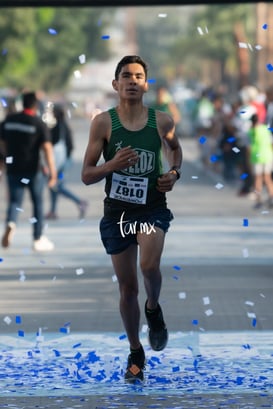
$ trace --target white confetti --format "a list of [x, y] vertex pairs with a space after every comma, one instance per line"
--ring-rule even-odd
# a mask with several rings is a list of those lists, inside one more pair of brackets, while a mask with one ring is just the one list
[[37, 219], [34, 217], [33, 217], [29, 219], [29, 221], [32, 225], [33, 224], [37, 223]]
[[21, 208], [18, 208], [17, 206], [16, 211], [20, 212], [24, 212], [25, 211]]
[[112, 281], [115, 282], [117, 282], [117, 276], [115, 275], [112, 276]]
[[245, 248], [241, 251], [243, 252], [243, 256], [244, 258], [248, 258], [249, 257], [249, 253], [247, 248]]
[[203, 297], [203, 304], [205, 305], [209, 305], [210, 303], [210, 299], [207, 295], [207, 297]]
[[78, 268], [77, 270], [76, 268], [76, 273], [78, 276], [84, 274], [84, 269], [82, 268]]
[[6, 158], [6, 164], [12, 164], [13, 162], [13, 157], [11, 156], [7, 157]]
[[30, 180], [26, 178], [22, 178], [21, 181], [21, 183], [26, 184], [28, 184]]
[[12, 320], [9, 316], [5, 316], [7, 317], [4, 317], [3, 321], [8, 325], [10, 325], [12, 321]]
[[225, 186], [223, 184], [219, 182], [219, 184], [218, 182], [215, 186], [215, 188], [219, 190], [223, 188]]
[[262, 293], [260, 293], [260, 296], [263, 298], [265, 298], [265, 295]]
[[240, 150], [238, 147], [234, 147], [233, 146], [232, 151], [237, 154], [238, 152], [239, 154]]
[[205, 311], [205, 313], [208, 317], [209, 316], [213, 315], [213, 310], [211, 309], [209, 309]]
[[20, 270], [19, 273], [19, 281], [24, 282], [26, 279], [25, 272], [22, 270]]
[[141, 332], [143, 333], [147, 333], [148, 329], [148, 325], [147, 324], [143, 324], [142, 327]]
[[192, 176], [192, 179], [198, 179], [198, 176]]
[[197, 28], [197, 29], [200, 35], [204, 35], [206, 33], [207, 35], [208, 33], [209, 32], [207, 27], [205, 27], [205, 32], [203, 30], [199, 25]]
[[160, 18], [166, 18], [167, 17], [167, 13], [159, 13], [158, 16]]
[[250, 301], [245, 301], [245, 304], [249, 306], [254, 306], [255, 305], [254, 302]]
[[239, 44], [238, 42], [239, 48], [248, 48], [248, 47], [247, 43], [243, 42], [239, 42]]
[[179, 292], [178, 296], [180, 300], [181, 299], [186, 299], [186, 293], [184, 292]]
[[252, 312], [248, 312], [247, 315], [248, 317], [253, 319], [256, 318], [256, 314]]
[[82, 76], [80, 71], [79, 70], [75, 70], [74, 72], [74, 76], [76, 79], [80, 79], [81, 77]]
[[79, 61], [81, 64], [85, 64], [86, 60], [86, 58], [85, 54], [81, 54], [79, 57]]

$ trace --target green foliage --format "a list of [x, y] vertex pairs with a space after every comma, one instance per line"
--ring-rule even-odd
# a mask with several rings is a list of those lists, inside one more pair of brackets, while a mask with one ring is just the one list
[[85, 54], [87, 60], [91, 58], [102, 59], [107, 57], [109, 53], [106, 42], [101, 42], [101, 31], [104, 26], [98, 22], [103, 10], [91, 8], [20, 8], [16, 9], [2, 9], [0, 17], [0, 34], [2, 53], [0, 60], [0, 87], [12, 87], [19, 88], [30, 87], [49, 91], [64, 88], [74, 69], [79, 66], [79, 55]]
[[[0, 69], [0, 87], [12, 86], [10, 87], [17, 86], [20, 81], [29, 71], [35, 62], [35, 54], [33, 42], [33, 37], [35, 33], [35, 14], [34, 10], [26, 9], [24, 14], [17, 9], [2, 9], [0, 16], [0, 32], [1, 46]], [[26, 16], [28, 24], [26, 26]]]

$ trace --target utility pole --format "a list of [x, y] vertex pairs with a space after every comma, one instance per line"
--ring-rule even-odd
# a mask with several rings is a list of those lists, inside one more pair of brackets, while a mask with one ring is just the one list
[[257, 84], [261, 91], [265, 91], [268, 86], [273, 84], [273, 71], [270, 71], [266, 65], [271, 64], [273, 68], [273, 44], [272, 40], [273, 30], [273, 5], [269, 3], [259, 2], [256, 5], [256, 19], [257, 23], [256, 32], [256, 42], [258, 46], [261, 46], [261, 49], [257, 51]]

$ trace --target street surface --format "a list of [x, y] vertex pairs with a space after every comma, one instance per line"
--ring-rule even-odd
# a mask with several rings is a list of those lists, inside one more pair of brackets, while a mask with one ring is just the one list
[[[85, 187], [80, 180], [81, 164], [88, 138], [88, 122], [78, 118], [72, 122], [75, 140], [74, 162], [67, 175], [67, 186], [90, 203], [84, 220], [79, 220], [77, 206], [60, 197], [57, 220], [47, 222], [45, 233], [56, 245], [54, 252], [46, 254], [33, 253], [31, 246], [31, 211], [28, 195], [26, 195], [12, 246], [7, 250], [0, 249], [1, 296], [0, 301], [0, 334], [1, 352], [0, 407], [26, 408], [128, 408], [191, 408], [251, 408], [272, 407], [273, 376], [271, 363], [273, 351], [272, 331], [273, 323], [272, 297], [273, 255], [272, 209], [254, 210], [251, 198], [236, 196], [241, 179], [233, 186], [226, 185], [217, 172], [204, 172], [199, 162], [198, 143], [192, 139], [181, 140], [184, 153], [182, 176], [167, 199], [175, 218], [167, 235], [162, 262], [163, 283], [161, 302], [170, 333], [170, 340], [164, 356], [158, 356], [165, 362], [157, 368], [161, 380], [155, 381], [152, 364], [148, 365], [147, 389], [125, 389], [120, 379], [116, 390], [114, 383], [106, 384], [91, 377], [90, 385], [77, 373], [79, 385], [69, 381], [71, 370], [66, 381], [61, 373], [72, 361], [71, 346], [80, 342], [83, 354], [91, 349], [97, 352], [105, 369], [107, 361], [106, 356], [119, 356], [121, 366], [125, 365], [128, 352], [126, 339], [121, 342], [124, 332], [118, 311], [118, 288], [109, 258], [105, 253], [99, 238], [98, 225], [102, 213], [103, 183]], [[2, 179], [0, 194], [0, 212], [3, 228], [6, 204], [5, 184]], [[37, 359], [35, 348], [40, 348], [44, 354], [36, 374], [32, 360], [26, 362], [25, 355]], [[142, 315], [142, 334], [148, 357], [151, 352], [146, 341], [144, 313]], [[51, 355], [53, 347], [64, 357], [64, 363], [58, 358], [53, 366]], [[140, 273], [140, 303], [144, 306], [145, 296]], [[188, 370], [190, 364], [194, 370], [186, 376], [175, 374]], [[45, 376], [45, 368], [48, 364], [54, 376]], [[45, 212], [48, 212], [48, 191], [45, 195]], [[200, 367], [203, 371], [196, 371], [196, 358]], [[170, 371], [178, 376], [169, 379]], [[37, 376], [35, 383], [32, 376], [34, 372]], [[27, 374], [22, 368], [28, 368]]]

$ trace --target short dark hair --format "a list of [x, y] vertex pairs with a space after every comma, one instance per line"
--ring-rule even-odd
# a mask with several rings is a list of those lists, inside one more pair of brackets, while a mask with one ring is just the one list
[[22, 94], [23, 107], [26, 108], [26, 109], [35, 107], [38, 101], [35, 92], [26, 92]]
[[124, 65], [136, 63], [139, 64], [143, 67], [145, 74], [145, 79], [147, 79], [148, 69], [148, 67], [144, 60], [139, 56], [137, 55], [127, 55], [122, 58], [117, 65], [115, 72], [115, 80], [118, 80], [119, 75]]

